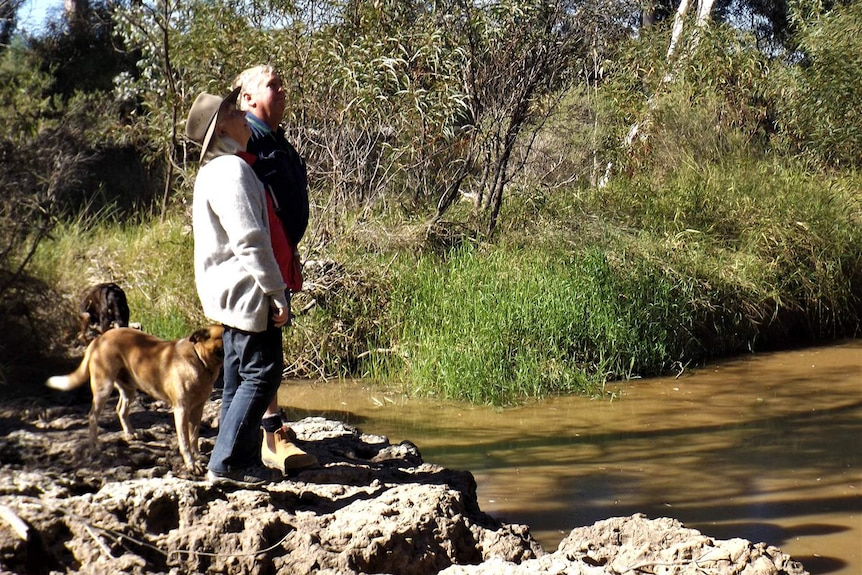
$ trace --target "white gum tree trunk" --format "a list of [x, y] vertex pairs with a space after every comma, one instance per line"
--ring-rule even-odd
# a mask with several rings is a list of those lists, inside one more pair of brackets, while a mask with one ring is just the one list
[[[675, 14], [671, 38], [667, 54], [668, 61], [671, 62], [675, 55], [678, 44], [683, 32], [685, 19], [691, 4], [689, 0], [681, 0], [680, 4]], [[697, 14], [695, 22], [695, 29], [692, 35], [692, 47], [696, 46], [697, 40], [697, 31], [708, 23], [714, 0], [698, 0], [697, 5]]]
[[[671, 38], [666, 57], [666, 71], [659, 88], [663, 85], [672, 81], [677, 63], [677, 51], [680, 41], [683, 35], [685, 20], [691, 5], [691, 0], [681, 0], [674, 17]], [[699, 30], [708, 24], [714, 0], [696, 0], [697, 12], [694, 29], [691, 35], [687, 50], [691, 51], [697, 46]], [[632, 125], [624, 141], [625, 146], [631, 146], [636, 139], [646, 139], [648, 135], [648, 128], [654, 106], [654, 97], [651, 96], [647, 102], [645, 115], [641, 120]], [[613, 167], [610, 162], [606, 167], [604, 175], [597, 179], [599, 187], [606, 185]]]
[[674, 56], [679, 39], [681, 37], [684, 26], [684, 20], [689, 8], [689, 0], [681, 0], [680, 4], [675, 14], [671, 38], [666, 58], [669, 62]]

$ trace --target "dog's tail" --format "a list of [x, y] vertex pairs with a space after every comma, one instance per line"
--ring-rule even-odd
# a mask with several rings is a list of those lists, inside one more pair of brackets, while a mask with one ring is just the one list
[[77, 388], [89, 381], [89, 362], [92, 350], [95, 345], [97, 340], [95, 340], [88, 345], [83, 358], [77, 369], [73, 372], [67, 375], [51, 376], [46, 382], [47, 386], [54, 389], [66, 391]]

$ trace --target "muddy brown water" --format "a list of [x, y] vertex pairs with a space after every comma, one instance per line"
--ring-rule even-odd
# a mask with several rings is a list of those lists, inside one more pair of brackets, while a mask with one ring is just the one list
[[610, 517], [642, 513], [650, 517], [668, 516], [717, 539], [740, 537], [777, 546], [803, 563], [812, 574], [862, 575], [862, 340], [834, 346], [751, 356], [684, 373], [680, 377], [637, 380], [615, 387], [618, 398], [612, 401], [573, 397], [556, 398], [515, 408], [497, 409], [423, 399], [409, 399], [362, 381], [284, 384], [278, 399], [293, 418], [316, 415], [343, 419], [367, 433], [387, 436], [394, 444], [406, 438], [417, 445], [426, 461], [474, 473], [482, 510], [507, 522], [527, 524], [545, 549], [552, 552], [570, 529]]

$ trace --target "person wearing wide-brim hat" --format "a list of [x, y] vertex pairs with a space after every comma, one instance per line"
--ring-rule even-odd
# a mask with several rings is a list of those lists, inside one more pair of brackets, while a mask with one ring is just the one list
[[207, 478], [214, 483], [230, 483], [247, 486], [265, 483], [273, 478], [270, 470], [261, 465], [259, 428], [263, 414], [279, 387], [283, 368], [282, 327], [289, 318], [283, 278], [271, 243], [267, 202], [263, 186], [243, 154], [251, 133], [243, 112], [236, 108], [237, 89], [223, 97], [201, 92], [192, 105], [186, 124], [186, 133], [190, 139], [201, 145], [201, 166], [195, 181], [193, 204], [194, 265], [197, 290], [205, 316], [224, 325], [224, 389], [217, 437], [208, 465]]

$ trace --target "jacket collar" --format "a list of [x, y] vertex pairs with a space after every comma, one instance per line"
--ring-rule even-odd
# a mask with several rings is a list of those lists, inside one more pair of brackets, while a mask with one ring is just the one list
[[255, 136], [263, 136], [274, 132], [269, 126], [251, 112], [247, 110], [246, 117], [250, 127]]

